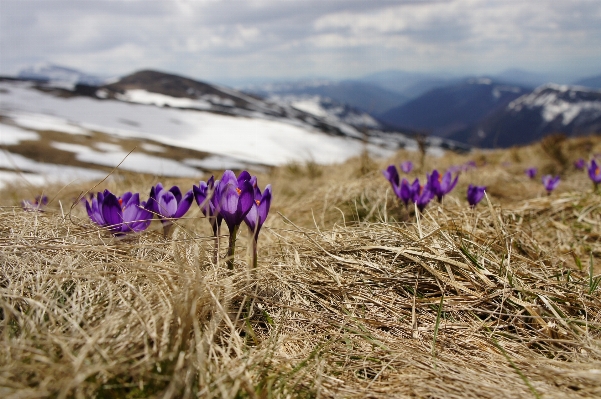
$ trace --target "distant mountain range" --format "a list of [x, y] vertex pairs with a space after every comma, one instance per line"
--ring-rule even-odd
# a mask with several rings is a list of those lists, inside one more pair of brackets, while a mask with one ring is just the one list
[[95, 86], [104, 84], [108, 78], [104, 78], [86, 73], [70, 68], [47, 63], [41, 63], [21, 70], [16, 77], [23, 79], [37, 80], [42, 81], [49, 82], [60, 85], [68, 85], [83, 84]]
[[[567, 134], [584, 134], [601, 131], [596, 118], [599, 100], [593, 89], [601, 87], [601, 75], [574, 81], [581, 88], [546, 84], [550, 76], [512, 68], [490, 77], [459, 78], [450, 75], [392, 71], [384, 71], [352, 80], [315, 80], [273, 83], [247, 86], [237, 90], [157, 71], [142, 71], [110, 81], [68, 68], [45, 64], [23, 70], [18, 77], [47, 82], [49, 87], [69, 88], [63, 95], [83, 95], [98, 98], [250, 117], [275, 118], [303, 125], [334, 135], [353, 137], [380, 137], [403, 145], [402, 132], [410, 134], [421, 132], [471, 145], [489, 147], [519, 144], [535, 140], [550, 132], [563, 132]], [[560, 119], [550, 119], [551, 111], [558, 107], [562, 110]], [[454, 142], [442, 140], [445, 146], [452, 146]]]
[[494, 81], [488, 78], [474, 78], [452, 85], [434, 89], [413, 100], [379, 115], [382, 121], [392, 126], [409, 128], [415, 130], [425, 131], [437, 136], [444, 137], [449, 136], [455, 132], [466, 128], [492, 112], [507, 105], [507, 104], [530, 90], [522, 87], [509, 85]]
[[318, 96], [359, 109], [372, 115], [377, 115], [382, 112], [406, 102], [409, 98], [403, 95], [383, 88], [373, 84], [363, 82], [347, 80], [341, 81], [316, 80], [311, 81], [272, 83], [262, 85], [244, 86], [242, 90], [262, 97], [285, 96]]
[[590, 77], [578, 80], [574, 82], [575, 85], [582, 86], [593, 89], [601, 89], [601, 75], [597, 75], [597, 76]]
[[584, 87], [548, 84], [539, 87], [532, 92], [521, 96], [510, 102], [505, 106], [486, 116], [469, 127], [448, 136], [453, 139], [476, 146], [487, 147], [505, 147], [524, 144], [539, 140], [546, 135], [552, 133], [563, 133], [569, 135], [582, 135], [601, 132], [601, 91], [582, 88]]

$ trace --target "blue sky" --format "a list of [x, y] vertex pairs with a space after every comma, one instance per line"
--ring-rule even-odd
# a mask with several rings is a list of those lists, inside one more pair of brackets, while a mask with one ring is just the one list
[[492, 74], [513, 67], [539, 72], [576, 77], [601, 74], [601, 1], [595, 0], [503, 0], [396, 1], [318, 0], [196, 0], [120, 0], [108, 1], [0, 0], [0, 74], [11, 74], [26, 66], [45, 61], [68, 66], [103, 75], [119, 75], [143, 68], [154, 68], [210, 81], [235, 82], [250, 78], [288, 79], [313, 77], [350, 78], [388, 69], [459, 74]]

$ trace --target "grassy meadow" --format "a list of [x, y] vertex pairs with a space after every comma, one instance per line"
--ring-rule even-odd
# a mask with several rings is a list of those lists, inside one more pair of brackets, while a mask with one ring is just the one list
[[[145, 232], [118, 240], [89, 221], [84, 207], [75, 201], [82, 194], [107, 188], [113, 192], [140, 191], [144, 200], [157, 177], [117, 172], [105, 182], [40, 188], [21, 185], [4, 188], [0, 201], [0, 397], [7, 398], [414, 398], [601, 398], [601, 193], [595, 193], [586, 172], [575, 170], [572, 161], [601, 153], [601, 136], [571, 139], [552, 136], [532, 146], [435, 157], [401, 151], [388, 161], [359, 157], [340, 165], [293, 164], [257, 173], [260, 188], [271, 182], [274, 202], [259, 239], [258, 268], [251, 269], [247, 227], [241, 227], [234, 270], [225, 268], [226, 227], [216, 261], [210, 226], [196, 205], [177, 223], [172, 236], [164, 239], [158, 220]], [[399, 204], [381, 170], [409, 159], [418, 165], [408, 176], [424, 179], [426, 173], [475, 160], [478, 167], [461, 174], [457, 187], [441, 203], [431, 202], [422, 216]], [[43, 193], [51, 199], [46, 212], [23, 212], [18, 202]], [[472, 210], [465, 199], [468, 184], [487, 185], [487, 197]], [[561, 184], [548, 197], [539, 179], [541, 174], [561, 174]], [[184, 192], [199, 182], [188, 179], [161, 179], [164, 185], [178, 184]], [[530, 180], [523, 171], [532, 165], [539, 168], [537, 179]]]

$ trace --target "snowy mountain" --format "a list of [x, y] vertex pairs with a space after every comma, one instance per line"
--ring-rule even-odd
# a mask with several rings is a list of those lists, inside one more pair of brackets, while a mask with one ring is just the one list
[[17, 77], [23, 79], [45, 81], [58, 86], [72, 87], [77, 84], [82, 84], [96, 86], [104, 84], [107, 79], [92, 75], [70, 68], [47, 63], [42, 63], [23, 69], [18, 73]]
[[390, 110], [378, 116], [380, 120], [398, 128], [406, 128], [430, 132], [434, 135], [442, 137], [449, 137], [455, 133], [468, 127], [494, 111], [505, 107], [508, 103], [529, 91], [523, 87], [510, 85], [487, 78], [471, 78], [458, 83], [434, 89], [413, 100], [401, 106]]
[[316, 95], [270, 95], [267, 99], [274, 103], [283, 104], [323, 119], [330, 123], [344, 123], [360, 129], [362, 128], [383, 129], [383, 125], [367, 113], [344, 104], [335, 101], [329, 98]]
[[521, 96], [477, 123], [451, 136], [451, 138], [474, 145], [486, 147], [505, 147], [518, 144], [524, 144], [538, 140], [548, 133], [563, 133], [567, 135], [582, 135], [601, 132], [601, 90], [591, 90], [583, 87], [551, 84], [547, 84], [537, 88], [531, 93]]

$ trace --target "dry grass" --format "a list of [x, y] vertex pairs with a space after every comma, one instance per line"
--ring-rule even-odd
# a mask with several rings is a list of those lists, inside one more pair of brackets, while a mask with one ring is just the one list
[[[91, 225], [79, 206], [70, 213], [68, 203], [87, 187], [46, 188], [48, 194], [55, 199], [48, 213], [26, 213], [13, 206], [16, 199], [34, 195], [28, 188], [13, 187], [0, 210], [1, 307], [0, 396], [10, 398], [260, 397], [347, 397], [351, 398], [416, 397], [475, 398], [524, 397], [601, 397], [601, 288], [590, 284], [601, 268], [601, 195], [593, 193], [587, 176], [553, 160], [538, 146], [426, 160], [426, 166], [440, 168], [474, 159], [482, 166], [462, 177], [454, 195], [433, 206], [418, 220], [398, 205], [380, 171], [386, 164], [359, 158], [338, 166], [298, 165], [280, 168], [258, 177], [261, 184], [272, 182], [275, 192], [272, 214], [260, 239], [259, 268], [249, 270], [245, 236], [241, 237], [235, 271], [213, 263], [209, 225], [196, 209], [180, 222], [172, 239], [164, 240], [157, 230], [117, 242]], [[546, 197], [539, 182], [529, 181], [521, 171], [532, 164], [545, 171], [566, 168], [558, 192]], [[600, 138], [561, 141], [563, 155], [569, 159], [600, 151]], [[489, 199], [471, 211], [463, 196], [469, 183], [489, 185]], [[119, 192], [131, 188], [146, 192], [153, 182], [126, 175], [103, 185]], [[396, 161], [416, 155], [399, 153]]]

